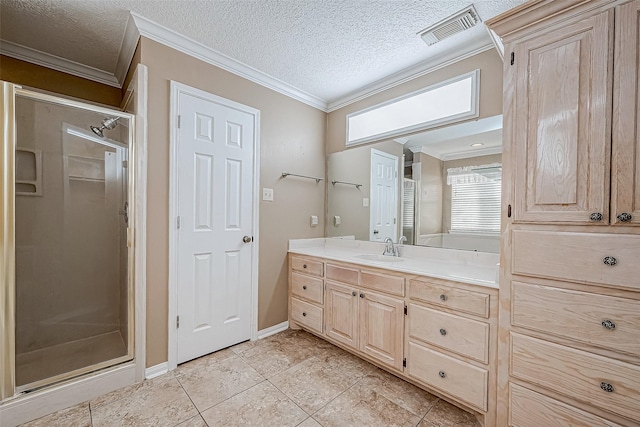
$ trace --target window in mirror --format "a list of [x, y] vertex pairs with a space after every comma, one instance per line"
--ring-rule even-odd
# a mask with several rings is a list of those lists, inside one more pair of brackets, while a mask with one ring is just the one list
[[479, 79], [480, 69], [465, 74], [361, 111], [347, 115], [347, 146], [359, 144], [412, 132], [471, 118], [478, 117], [479, 93]]
[[451, 232], [478, 233], [500, 233], [501, 169], [501, 165], [496, 164], [482, 166], [447, 169], [447, 182], [451, 187]]

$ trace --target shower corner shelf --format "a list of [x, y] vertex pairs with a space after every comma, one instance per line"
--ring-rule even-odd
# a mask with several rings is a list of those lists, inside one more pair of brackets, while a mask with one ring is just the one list
[[16, 165], [15, 196], [42, 196], [42, 151], [34, 149], [20, 147], [16, 147]]

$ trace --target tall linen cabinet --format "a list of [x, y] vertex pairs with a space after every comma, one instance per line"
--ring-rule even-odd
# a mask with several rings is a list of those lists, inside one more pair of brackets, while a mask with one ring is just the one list
[[640, 208], [640, 99], [639, 95], [640, 39], [640, 0], [622, 1], [533, 0], [486, 22], [504, 41], [504, 66], [503, 207], [500, 287], [498, 397], [498, 426], [636, 426], [640, 424]]

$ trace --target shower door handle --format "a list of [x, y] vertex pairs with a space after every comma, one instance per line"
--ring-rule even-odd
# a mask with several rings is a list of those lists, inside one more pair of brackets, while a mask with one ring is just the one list
[[128, 209], [129, 207], [128, 202], [124, 202], [124, 207], [119, 210], [119, 215], [122, 215], [124, 218], [125, 224], [128, 225]]

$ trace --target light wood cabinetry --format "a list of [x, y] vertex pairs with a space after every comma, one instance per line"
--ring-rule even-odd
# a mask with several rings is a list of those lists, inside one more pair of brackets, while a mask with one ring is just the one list
[[[497, 289], [402, 273], [352, 264], [290, 254], [290, 312], [289, 321], [292, 328], [301, 327], [449, 401], [475, 413], [485, 427], [495, 426], [496, 406], [497, 328]], [[322, 283], [323, 293], [317, 289]], [[324, 322], [320, 327], [319, 318]]]
[[497, 426], [640, 426], [640, 262], [640, 215], [639, 60], [640, 0], [569, 0], [561, 2], [534, 0], [486, 22], [505, 42], [503, 160], [503, 203], [501, 259]]

